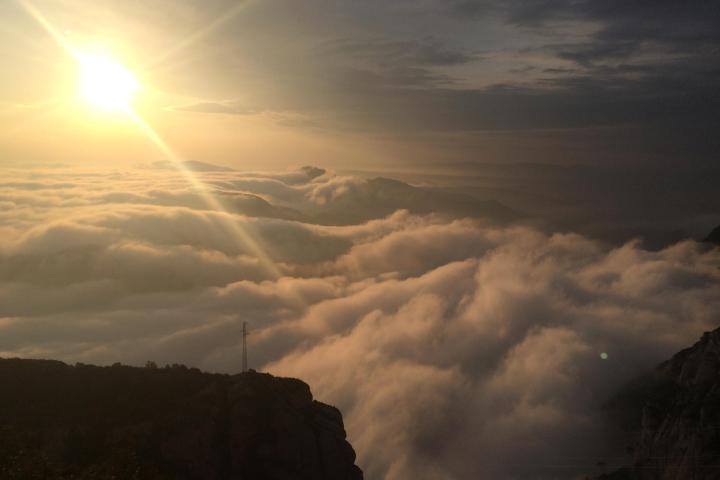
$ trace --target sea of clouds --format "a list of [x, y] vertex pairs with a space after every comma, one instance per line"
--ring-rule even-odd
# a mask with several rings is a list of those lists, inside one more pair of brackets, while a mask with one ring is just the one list
[[239, 371], [242, 321], [250, 322], [250, 366], [276, 374], [299, 377], [308, 382], [317, 398], [342, 409], [350, 439], [368, 479], [572, 478], [581, 473], [598, 473], [597, 461], [622, 461], [606, 441], [622, 447], [608, 429], [600, 407], [621, 385], [720, 324], [720, 252], [688, 240], [658, 251], [647, 251], [636, 241], [615, 248], [572, 233], [548, 234], [520, 224], [501, 224], [444, 214], [415, 215], [403, 210], [356, 225], [320, 225], [313, 216], [330, 203], [347, 199], [364, 180], [310, 168], [272, 174], [208, 170], [188, 175], [157, 166], [115, 171], [81, 171], [71, 168], [6, 169], [0, 182], [0, 355], [107, 364], [182, 363], [213, 371]]

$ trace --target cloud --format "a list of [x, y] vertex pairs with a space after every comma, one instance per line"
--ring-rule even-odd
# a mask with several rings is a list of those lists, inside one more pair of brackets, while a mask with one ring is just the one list
[[200, 102], [186, 105], [180, 105], [169, 108], [172, 110], [205, 113], [218, 113], [238, 115], [252, 115], [262, 113], [262, 111], [242, 105], [237, 102]]
[[[574, 234], [547, 234], [523, 225], [500, 225], [481, 219], [428, 211], [414, 214], [404, 209], [354, 224], [325, 225], [216, 210], [201, 202], [203, 194], [254, 195], [310, 212], [329, 207], [360, 208], [365, 181], [310, 168], [275, 174], [212, 170], [195, 173], [210, 190], [195, 190], [171, 172], [151, 169], [97, 172], [61, 171], [7, 172], [0, 196], [13, 207], [0, 211], [0, 354], [103, 363], [185, 363], [214, 371], [239, 370], [242, 323], [250, 322], [250, 365], [276, 374], [297, 376], [309, 382], [316, 397], [342, 408], [350, 438], [369, 479], [569, 478], [593, 471], [597, 461], [616, 454], [613, 446], [621, 445], [599, 415], [600, 406], [621, 384], [714, 327], [720, 317], [720, 252], [688, 241], [655, 251], [644, 250], [637, 241], [614, 247]], [[248, 236], [266, 254], [276, 271], [270, 271], [241, 236]]]
[[[702, 0], [681, 5], [671, 1], [652, 2], [532, 1], [459, 0], [450, 2], [432, 1], [399, 4], [336, 2], [317, 2], [317, 7], [330, 17], [289, 21], [290, 6], [270, 3], [258, 9], [256, 21], [264, 22], [277, 36], [263, 60], [270, 88], [256, 93], [255, 99], [265, 110], [303, 113], [331, 129], [422, 132], [437, 131], [517, 130], [553, 128], [577, 129], [595, 126], [651, 125], [659, 121], [682, 128], [682, 117], [693, 116], [695, 124], [712, 123], [717, 105], [717, 71], [711, 67], [720, 47], [720, 30], [713, 7]], [[205, 109], [228, 113], [236, 110], [234, 101], [206, 105]], [[298, 31], [316, 31], [311, 40], [298, 40]], [[288, 52], [304, 61], [287, 61]], [[475, 22], [481, 36], [466, 23]], [[704, 153], [716, 150], [709, 145]]]
[[430, 37], [421, 39], [403, 41], [378, 38], [374, 40], [360, 42], [352, 38], [348, 38], [336, 41], [327, 45], [328, 52], [343, 58], [350, 56], [356, 58], [362, 58], [374, 65], [381, 66], [396, 65], [400, 63], [410, 66], [426, 65], [444, 66], [468, 63], [476, 59], [475, 55], [458, 50], [454, 50], [443, 45], [435, 38]]
[[[298, 350], [268, 366], [271, 371], [307, 378], [320, 395], [334, 400], [347, 415], [351, 432], [370, 476], [382, 478], [476, 478], [485, 474], [495, 477], [567, 478], [592, 471], [594, 463], [606, 453], [601, 442], [608, 433], [596, 409], [620, 384], [716, 324], [719, 306], [712, 293], [718, 286], [717, 253], [704, 253], [693, 243], [680, 244], [660, 252], [645, 252], [632, 243], [611, 251], [578, 236], [546, 236], [527, 230], [493, 231], [476, 226], [475, 238], [493, 245], [486, 252], [468, 251], [467, 261], [449, 263], [416, 277], [380, 279], [350, 296], [311, 308], [298, 325], [318, 338], [313, 346]], [[404, 261], [394, 252], [387, 252], [385, 271], [404, 266]], [[427, 250], [426, 244], [407, 242], [406, 255], [415, 250], [420, 260]], [[454, 249], [450, 232], [443, 247]], [[608, 361], [601, 360], [600, 352], [610, 352]], [[416, 240], [425, 236], [418, 230]]]
[[[61, 3], [42, 6], [47, 17], [89, 28], [122, 28], [127, 44], [142, 45], [152, 72], [148, 79], [160, 90], [188, 101], [167, 106], [178, 116], [196, 112], [246, 116], [243, 123], [267, 126], [268, 120], [321, 137], [331, 143], [338, 141], [337, 132], [350, 133], [374, 141], [391, 137], [406, 162], [418, 162], [418, 151], [440, 163], [456, 155], [469, 162], [481, 156], [494, 161], [536, 161], [539, 150], [552, 162], [596, 164], [659, 163], [710, 165], [717, 149], [718, 65], [720, 30], [713, 1], [642, 1], [434, 0], [392, 2], [312, 0], [304, 6], [287, 0], [239, 3], [228, 0], [215, 0], [200, 8], [194, 0], [162, 1], [163, 9], [115, 0], [99, 0], [91, 5], [72, 6]], [[636, 140], [637, 154], [627, 154], [626, 143], [610, 138], [595, 138], [612, 156], [587, 147], [580, 139], [590, 129], [614, 129], [615, 136], [642, 131], [642, 141]], [[19, 55], [16, 75], [42, 79], [26, 55]], [[11, 5], [3, 11], [13, 24], [32, 28], [32, 20]], [[532, 132], [550, 130], [559, 138], [540, 147]], [[429, 134], [456, 134], [448, 147], [428, 139]], [[30, 47], [22, 37], [7, 32], [4, 44]], [[514, 131], [512, 136], [485, 141], [487, 132]], [[516, 148], [525, 141], [533, 145], [527, 149]], [[10, 83], [24, 84], [20, 76]], [[105, 26], [100, 19], [115, 19]]]

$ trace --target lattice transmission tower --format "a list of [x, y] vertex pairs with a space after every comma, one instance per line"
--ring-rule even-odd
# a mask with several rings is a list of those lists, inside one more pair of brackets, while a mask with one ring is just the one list
[[244, 373], [248, 371], [247, 345], [247, 337], [248, 333], [247, 328], [247, 322], [243, 322], [243, 328], [242, 335], [243, 333], [242, 342], [242, 372]]

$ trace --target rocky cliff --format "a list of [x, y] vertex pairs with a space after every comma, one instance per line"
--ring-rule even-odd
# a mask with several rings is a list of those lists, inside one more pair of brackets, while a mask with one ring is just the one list
[[712, 243], [716, 245], [720, 245], [720, 226], [718, 226], [712, 230], [704, 240], [705, 242]]
[[308, 386], [299, 380], [252, 372], [233, 376], [209, 374], [179, 366], [166, 368], [103, 367], [84, 365], [69, 366], [55, 361], [0, 359], [0, 479], [135, 479], [260, 480], [264, 479], [361, 480], [363, 472], [354, 464], [355, 453], [347, 441], [341, 414], [337, 409], [314, 400]]
[[636, 432], [636, 442], [632, 447], [635, 459], [633, 466], [604, 478], [610, 479], [667, 480], [699, 480], [720, 479], [720, 329], [707, 333], [693, 346], [680, 352], [659, 366], [655, 371], [633, 383], [611, 402], [610, 408], [628, 429]]

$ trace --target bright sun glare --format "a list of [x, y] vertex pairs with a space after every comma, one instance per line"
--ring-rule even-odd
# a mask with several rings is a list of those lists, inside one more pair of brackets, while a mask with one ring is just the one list
[[132, 73], [121, 64], [110, 57], [98, 54], [88, 53], [77, 54], [80, 71], [80, 94], [83, 100], [89, 104], [102, 110], [114, 112], [129, 111], [133, 98], [140, 87], [139, 83]]

